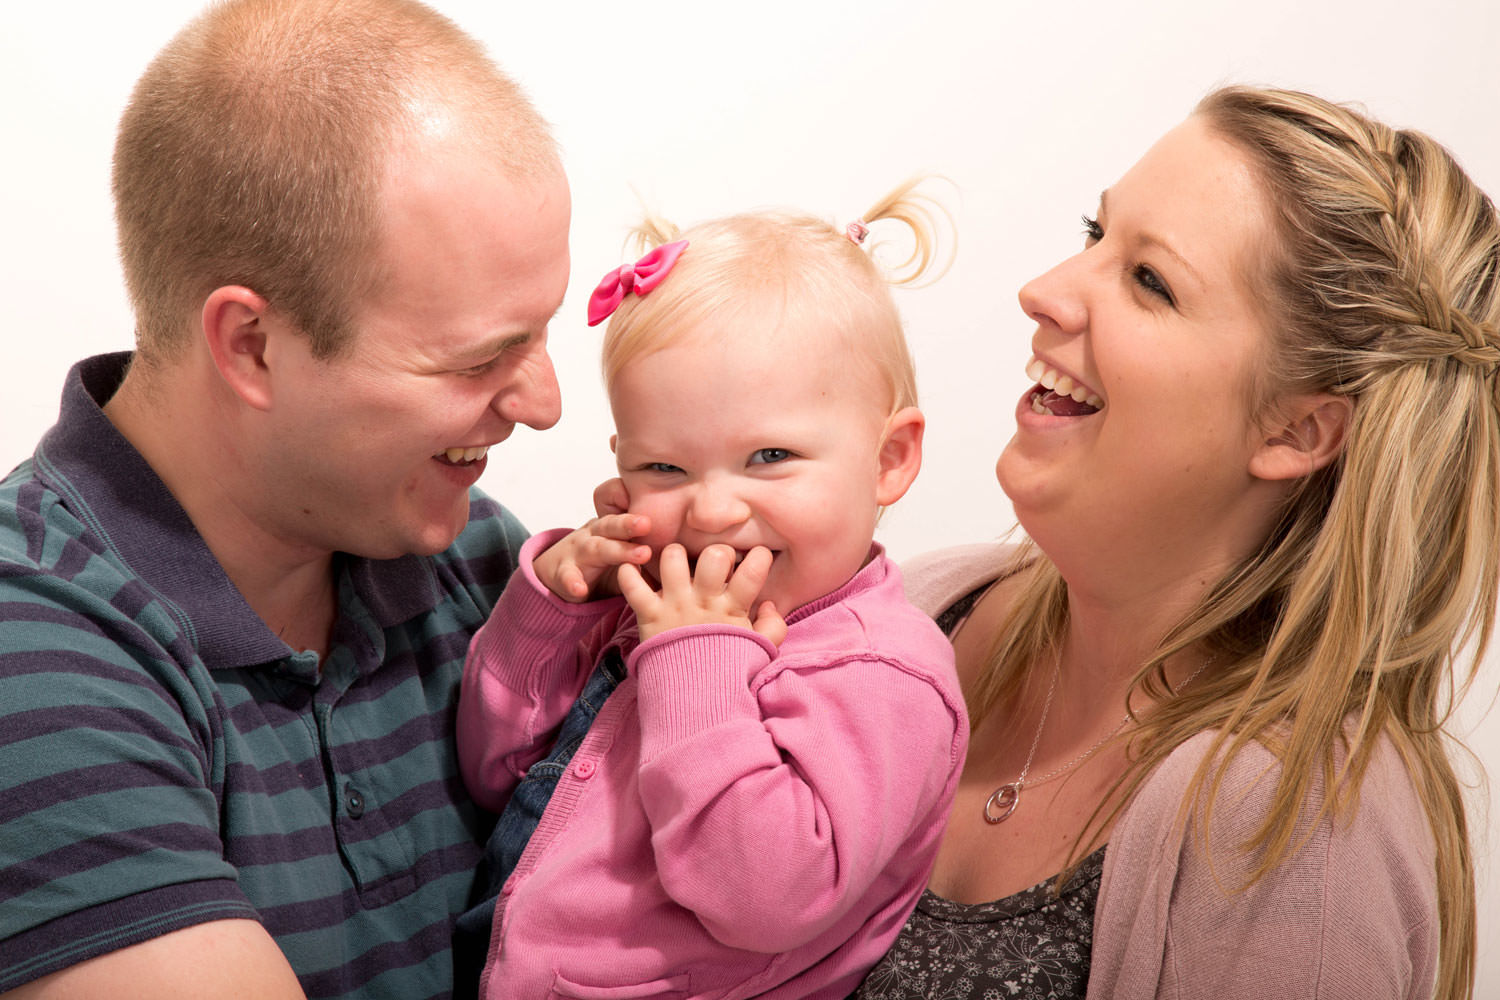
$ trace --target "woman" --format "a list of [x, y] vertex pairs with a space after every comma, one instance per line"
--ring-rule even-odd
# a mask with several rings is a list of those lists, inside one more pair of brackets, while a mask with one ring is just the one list
[[1496, 603], [1500, 226], [1493, 206], [1436, 143], [1303, 94], [1232, 87], [1212, 94], [1103, 196], [1081, 252], [1023, 288], [1020, 303], [1037, 324], [1027, 373], [1039, 383], [1025, 397], [996, 473], [1031, 541], [939, 552], [907, 568], [908, 591], [950, 630], [973, 721], [971, 748], [930, 887], [897, 944], [860, 988], [863, 997], [956, 996], [1206, 997], [1470, 997], [1475, 947], [1473, 875], [1460, 791], [1445, 751], [1449, 684], [1466, 682], [1474, 664], [1449, 655], [1466, 642], [1474, 663], [1489, 639]]

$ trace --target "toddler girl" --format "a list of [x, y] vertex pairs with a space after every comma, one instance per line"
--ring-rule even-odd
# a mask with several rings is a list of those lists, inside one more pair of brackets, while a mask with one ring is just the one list
[[930, 266], [933, 242], [926, 201], [906, 185], [845, 231], [812, 218], [767, 212], [730, 217], [677, 235], [654, 222], [643, 232], [653, 252], [607, 276], [590, 301], [590, 325], [610, 315], [602, 362], [617, 433], [611, 439], [629, 510], [532, 538], [493, 616], [472, 641], [460, 705], [459, 738], [464, 778], [478, 803], [503, 814], [491, 844], [492, 881], [502, 880], [481, 987], [485, 997], [845, 997], [893, 941], [926, 883], [962, 765], [968, 729], [948, 643], [929, 618], [905, 602], [899, 573], [872, 538], [879, 510], [902, 496], [919, 470], [924, 419], [915, 405], [914, 373], [887, 280], [862, 246], [868, 225], [887, 219], [908, 224], [917, 239], [908, 281]]

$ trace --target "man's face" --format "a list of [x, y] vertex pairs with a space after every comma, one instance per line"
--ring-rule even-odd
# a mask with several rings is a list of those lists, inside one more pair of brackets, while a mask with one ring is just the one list
[[545, 430], [560, 418], [560, 394], [546, 345], [548, 324], [560, 306], [568, 282], [570, 195], [562, 170], [541, 179], [514, 180], [472, 151], [450, 141], [419, 141], [392, 162], [384, 183], [379, 277], [371, 294], [354, 304], [352, 344], [332, 360], [313, 359], [303, 339], [284, 339], [280, 395], [273, 408], [275, 449], [264, 464], [279, 480], [264, 485], [284, 498], [275, 509], [279, 536], [321, 550], [340, 550], [375, 558], [442, 551], [468, 522], [468, 491], [486, 467], [485, 450], [505, 440], [518, 423]]

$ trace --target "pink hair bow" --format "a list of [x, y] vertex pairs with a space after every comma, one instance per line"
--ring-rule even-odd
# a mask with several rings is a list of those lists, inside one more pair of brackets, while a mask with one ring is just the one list
[[664, 279], [688, 244], [685, 239], [657, 246], [634, 264], [626, 264], [606, 274], [591, 296], [588, 307], [588, 326], [594, 326], [606, 319], [618, 308], [626, 293], [632, 291], [641, 296], [648, 294]]

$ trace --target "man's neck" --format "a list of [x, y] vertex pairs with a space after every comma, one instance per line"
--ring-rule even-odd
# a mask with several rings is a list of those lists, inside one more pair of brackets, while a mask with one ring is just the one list
[[332, 569], [332, 553], [289, 542], [269, 527], [256, 504], [266, 485], [249, 481], [237, 442], [237, 425], [232, 403], [222, 399], [209, 379], [195, 376], [191, 362], [184, 362], [169, 369], [146, 372], [133, 365], [117, 392], [103, 407], [105, 415], [146, 460], [186, 512], [205, 543], [252, 610], [293, 649], [326, 653], [336, 613], [336, 595]]

